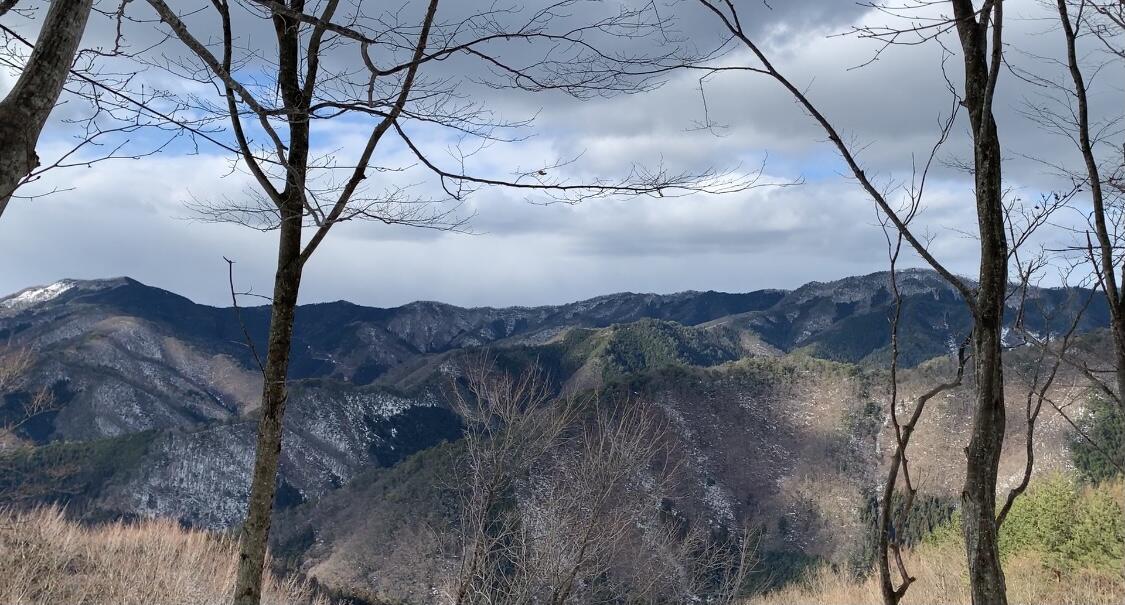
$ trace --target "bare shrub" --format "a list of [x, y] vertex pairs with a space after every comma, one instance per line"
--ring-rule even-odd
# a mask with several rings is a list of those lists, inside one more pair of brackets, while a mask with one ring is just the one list
[[694, 525], [663, 510], [663, 498], [673, 491], [675, 470], [663, 426], [643, 404], [636, 402], [608, 404], [596, 398], [553, 397], [540, 369], [531, 369], [518, 376], [497, 372], [485, 361], [463, 371], [465, 386], [456, 390], [455, 407], [467, 423], [460, 518], [455, 526], [451, 553], [458, 566], [442, 590], [443, 602], [454, 603], [646, 603], [699, 601], [719, 604], [734, 602], [752, 565], [750, 541], [736, 531], [724, 537], [713, 536], [712, 528]]
[[[14, 414], [7, 414], [7, 418], [0, 416], [0, 451], [20, 445], [21, 441], [16, 434], [17, 430], [31, 420], [56, 408], [55, 396], [47, 386], [31, 390]], [[0, 405], [4, 396], [31, 388], [29, 381], [29, 374], [36, 361], [34, 353], [28, 349], [8, 346], [0, 346]]]

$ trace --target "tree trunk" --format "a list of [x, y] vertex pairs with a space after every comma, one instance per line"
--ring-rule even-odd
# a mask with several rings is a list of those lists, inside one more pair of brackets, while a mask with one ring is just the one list
[[974, 336], [974, 359], [977, 384], [977, 401], [970, 444], [966, 449], [966, 476], [962, 496], [962, 520], [973, 605], [1006, 605], [1005, 580], [999, 557], [996, 516], [996, 489], [999, 460], [1005, 434], [1005, 414], [1000, 339], [1000, 313], [994, 312], [991, 317], [978, 319]]
[[51, 4], [32, 54], [15, 85], [0, 105], [0, 217], [2, 215], [21, 180], [40, 164], [35, 148], [40, 134], [60, 95], [76, 53], [92, 7], [92, 0], [55, 0]]
[[234, 605], [259, 605], [261, 598], [261, 590], [283, 434], [283, 421], [287, 396], [286, 380], [289, 362], [295, 311], [301, 278], [301, 208], [299, 203], [290, 204], [280, 227], [279, 251], [264, 373], [263, 392], [255, 461], [247, 515], [241, 531], [239, 566], [234, 596]]
[[1057, 0], [1057, 8], [1067, 47], [1067, 66], [1074, 87], [1073, 91], [1076, 104], [1077, 143], [1085, 164], [1093, 209], [1093, 223], [1098, 251], [1090, 250], [1091, 257], [1101, 275], [1102, 285], [1109, 304], [1111, 325], [1115, 343], [1116, 381], [1118, 405], [1125, 411], [1125, 306], [1119, 286], [1115, 266], [1117, 262], [1116, 252], [1108, 224], [1101, 172], [1097, 162], [1090, 130], [1089, 108], [1087, 83], [1083, 74], [1077, 51], [1077, 33], [1071, 20], [1067, 0]]
[[1121, 317], [1120, 320], [1113, 318], [1117, 325], [1114, 331], [1116, 347], [1116, 370], [1117, 396], [1120, 412], [1125, 416], [1125, 317], [1122, 317], [1119, 312], [1117, 317]]
[[[893, 583], [889, 559], [890, 539], [893, 524], [892, 513], [893, 496], [903, 453], [903, 449], [896, 442], [896, 451], [893, 457], [884, 488], [882, 504], [879, 511], [879, 518], [877, 548], [877, 560], [880, 579], [881, 592], [884, 605], [897, 605], [901, 597], [896, 591]], [[891, 405], [897, 404], [892, 398]]]
[[962, 522], [973, 605], [1006, 605], [1006, 587], [998, 550], [996, 511], [996, 489], [999, 461], [1005, 434], [1005, 409], [1001, 338], [1007, 281], [1008, 246], [1004, 222], [1001, 147], [992, 109], [992, 101], [999, 72], [1003, 0], [998, 0], [979, 15], [971, 0], [953, 0], [958, 32], [964, 55], [965, 75], [964, 104], [969, 112], [973, 135], [975, 192], [981, 253], [978, 289], [973, 307], [974, 319], [974, 366], [977, 398], [970, 443], [966, 449], [966, 475], [962, 495]]
[[[302, 231], [305, 209], [305, 188], [308, 169], [309, 133], [308, 105], [311, 95], [305, 95], [300, 85], [300, 24], [296, 20], [274, 13], [273, 19], [278, 45], [278, 85], [287, 114], [289, 130], [289, 153], [286, 159], [286, 184], [277, 201], [280, 219], [279, 230], [279, 248], [264, 379], [261, 415], [247, 518], [242, 528], [239, 567], [233, 603], [237, 605], [259, 605], [282, 444], [283, 422], [287, 395], [286, 382], [290, 357], [295, 311], [303, 268]], [[303, 11], [303, 2], [294, 2], [294, 10]]]

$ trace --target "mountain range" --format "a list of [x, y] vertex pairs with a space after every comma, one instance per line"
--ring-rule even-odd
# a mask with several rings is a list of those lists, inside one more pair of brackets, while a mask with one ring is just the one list
[[[381, 309], [340, 302], [303, 305], [297, 310], [274, 548], [279, 557], [334, 591], [368, 599], [406, 599], [421, 585], [417, 566], [400, 564], [413, 539], [407, 521], [420, 510], [437, 511], [450, 457], [455, 457], [463, 423], [448, 402], [448, 376], [459, 361], [485, 348], [501, 368], [543, 367], [557, 392], [599, 392], [649, 401], [669, 428], [686, 463], [677, 510], [698, 522], [731, 528], [752, 521], [763, 528], [761, 546], [769, 573], [783, 575], [811, 560], [863, 565], [869, 552], [872, 505], [887, 447], [886, 385], [893, 301], [887, 272], [782, 290], [765, 289], [744, 293], [613, 294], [555, 307], [465, 308], [429, 301]], [[128, 278], [64, 281], [0, 298], [0, 342], [34, 354], [22, 388], [3, 394], [0, 423], [16, 419], [37, 389], [51, 391], [56, 407], [20, 426], [16, 434], [29, 446], [1, 452], [0, 505], [66, 501], [69, 513], [84, 520], [160, 516], [215, 530], [231, 529], [244, 514], [261, 382], [254, 355], [265, 348], [269, 307], [214, 308]], [[956, 291], [929, 270], [900, 271], [903, 393], [918, 393], [952, 373], [950, 354], [965, 337], [971, 321]], [[963, 461], [947, 452], [968, 431], [970, 390], [966, 386], [935, 402], [917, 439], [914, 472], [930, 478], [921, 494], [934, 521], [951, 512]], [[1027, 328], [1041, 336], [1066, 329], [1090, 292], [1036, 287], [1028, 292]], [[1039, 471], [1066, 467], [1070, 428], [1060, 417], [1043, 420], [1036, 445]], [[1109, 316], [1104, 300], [1096, 295], [1077, 324], [1088, 354], [1098, 356]], [[1001, 465], [1002, 484], [1014, 482], [1022, 471], [1020, 410], [1009, 428], [1011, 446]], [[1019, 365], [1029, 357], [1023, 342], [1010, 331], [1011, 403], [1019, 411]], [[1074, 396], [1084, 388], [1076, 380], [1058, 382]]]

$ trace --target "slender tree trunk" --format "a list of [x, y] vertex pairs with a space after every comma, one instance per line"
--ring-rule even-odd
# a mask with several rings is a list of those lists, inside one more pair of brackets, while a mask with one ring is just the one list
[[234, 598], [235, 605], [259, 605], [261, 597], [261, 590], [282, 441], [283, 421], [287, 397], [286, 381], [289, 363], [293, 328], [302, 268], [300, 261], [302, 222], [300, 202], [295, 205], [291, 203], [280, 228], [279, 250], [265, 365], [262, 402], [254, 467], [247, 516], [241, 532], [239, 565]]
[[40, 165], [35, 149], [40, 134], [60, 95], [76, 53], [92, 7], [92, 0], [54, 0], [44, 20], [39, 37], [28, 61], [14, 87], [0, 104], [0, 216], [2, 216], [13, 194], [23, 178]]
[[[889, 558], [890, 538], [893, 523], [892, 514], [893, 498], [903, 451], [896, 443], [896, 451], [892, 460], [884, 489], [882, 505], [879, 512], [879, 535], [877, 547], [877, 559], [882, 597], [884, 605], [896, 605], [902, 596], [896, 592], [892, 578]], [[891, 406], [896, 405], [892, 399]]]
[[[879, 510], [877, 550], [877, 565], [880, 577], [881, 591], [884, 605], [897, 605], [902, 595], [896, 590], [892, 579], [889, 559], [890, 537], [893, 525], [892, 512], [893, 498], [896, 488], [899, 469], [905, 454], [905, 446], [897, 418], [898, 387], [899, 333], [902, 311], [902, 298], [898, 286], [896, 271], [902, 239], [901, 233], [894, 248], [889, 248], [891, 286], [894, 297], [894, 311], [891, 317], [891, 346], [889, 411], [895, 438], [895, 450], [887, 476], [881, 505]], [[908, 578], [902, 577], [903, 583], [909, 584]]]
[[[305, 94], [300, 85], [300, 22], [276, 12], [272, 18], [278, 43], [278, 88], [287, 111], [289, 153], [286, 159], [286, 183], [277, 203], [280, 218], [278, 258], [265, 367], [261, 416], [247, 517], [241, 532], [239, 567], [233, 605], [259, 605], [282, 445], [283, 422], [287, 396], [286, 385], [296, 307], [303, 266], [302, 231], [305, 209], [305, 187], [308, 170], [308, 157], [310, 136], [308, 110], [311, 94]], [[294, 0], [291, 6], [296, 11], [304, 11], [304, 1]]]
[[1116, 363], [1117, 397], [1120, 410], [1125, 414], [1125, 317], [1120, 314], [1124, 311], [1120, 311], [1112, 319], [1116, 325], [1114, 330], [1116, 349], [1115, 359]]
[[973, 605], [1006, 605], [1006, 586], [999, 556], [996, 515], [996, 490], [998, 467], [1005, 434], [1005, 406], [1001, 338], [1007, 282], [1008, 245], [1004, 222], [1001, 149], [992, 104], [1000, 63], [1003, 0], [984, 3], [987, 8], [978, 14], [971, 0], [954, 0], [958, 32], [963, 51], [965, 68], [964, 103], [968, 109], [973, 133], [975, 193], [980, 242], [980, 260], [979, 283], [974, 306], [973, 360], [976, 383], [976, 402], [970, 443], [966, 449], [966, 475], [962, 495], [962, 522]]

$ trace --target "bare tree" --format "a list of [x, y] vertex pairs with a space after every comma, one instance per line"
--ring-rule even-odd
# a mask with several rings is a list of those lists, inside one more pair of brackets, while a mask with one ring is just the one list
[[[1077, 310], [1067, 302], [1052, 310], [1033, 305], [1030, 299], [1043, 271], [1051, 267], [1051, 251], [1041, 244], [1036, 254], [1025, 260], [1023, 252], [1038, 231], [1049, 224], [1052, 217], [1068, 207], [1079, 189], [1075, 186], [1070, 191], [1043, 195], [1032, 204], [1026, 204], [1019, 197], [1010, 196], [1003, 206], [1007, 235], [1010, 242], [1009, 259], [1017, 272], [1018, 280], [1009, 288], [1008, 299], [1017, 298], [1012, 328], [1024, 344], [1034, 344], [1038, 349], [1038, 356], [1027, 379], [1026, 432], [1026, 461], [1023, 479], [1011, 492], [997, 519], [997, 525], [1002, 523], [1013, 501], [1025, 490], [1033, 472], [1035, 427], [1047, 393], [1054, 383], [1068, 347], [1096, 290], [1070, 289], [1064, 276], [1063, 283], [1071, 298], [1082, 296], [1085, 302]], [[889, 217], [880, 214], [880, 220], [887, 243], [893, 304], [891, 317], [890, 408], [889, 420], [896, 440], [880, 505], [877, 560], [884, 602], [899, 603], [915, 579], [907, 571], [902, 554], [902, 538], [917, 492], [910, 471], [908, 452], [910, 440], [928, 402], [939, 395], [962, 386], [971, 334], [956, 350], [956, 369], [954, 379], [931, 388], [917, 398], [905, 422], [898, 416], [900, 328], [904, 302], [898, 286], [897, 267], [902, 250], [903, 234], [892, 226]], [[922, 206], [927, 178], [938, 150], [947, 140], [956, 115], [955, 107], [941, 126], [940, 135], [921, 170], [904, 189], [907, 199], [899, 214], [907, 227], [913, 222]], [[1073, 313], [1071, 324], [1059, 343], [1049, 327], [1058, 313]], [[1028, 306], [1036, 306], [1047, 332], [1040, 335], [1027, 328], [1027, 318], [1034, 311]], [[900, 472], [906, 491], [900, 503], [895, 501], [896, 485]], [[893, 556], [900, 578], [897, 586], [892, 578], [890, 560]]]
[[1022, 372], [1026, 390], [1024, 420], [1026, 424], [1025, 437], [1025, 468], [1020, 482], [1008, 492], [997, 518], [998, 525], [1002, 525], [1016, 500], [1027, 489], [1033, 472], [1035, 460], [1035, 431], [1040, 414], [1063, 365], [1063, 361], [1084, 313], [1098, 290], [1094, 290], [1084, 293], [1076, 289], [1071, 291], [1072, 296], [1082, 296], [1081, 307], [1076, 313], [1068, 329], [1059, 336], [1051, 334], [1049, 321], [1045, 322], [1048, 327], [1046, 334], [1036, 336], [1026, 326], [1027, 303], [1026, 296], [1027, 285], [1035, 269], [1035, 263], [1029, 263], [1023, 273], [1022, 295], [1014, 327], [1026, 339], [1035, 343], [1037, 352], [1029, 371]]
[[34, 501], [59, 490], [38, 485], [34, 482], [24, 480], [28, 469], [19, 459], [30, 447], [26, 439], [20, 436], [19, 431], [35, 419], [56, 409], [56, 401], [52, 390], [46, 386], [35, 388], [30, 375], [36, 363], [36, 355], [30, 349], [8, 345], [0, 345], [0, 405], [10, 398], [14, 406], [0, 406], [3, 415], [0, 419], [0, 479], [0, 498], [7, 502]]
[[[40, 164], [40, 159], [35, 150], [40, 134], [62, 91], [75, 58], [94, 0], [59, 0], [52, 3], [42, 25], [41, 32], [29, 59], [14, 87], [0, 103], [0, 215], [1, 217], [16, 189]], [[4, 16], [17, 4], [17, 0], [9, 0], [0, 5], [0, 16]]]
[[517, 559], [512, 553], [520, 527], [517, 510], [512, 501], [515, 486], [550, 450], [560, 447], [566, 438], [566, 430], [577, 412], [573, 398], [555, 402], [539, 370], [532, 369], [519, 376], [496, 373], [485, 360], [467, 366], [465, 372], [465, 391], [454, 387], [454, 408], [466, 423], [463, 490], [460, 505], [455, 554], [459, 565], [447, 598], [456, 605], [478, 602], [483, 595], [512, 595], [528, 589], [514, 579], [516, 575], [496, 573], [504, 559]]
[[[29, 374], [35, 363], [35, 355], [31, 350], [24, 348], [14, 348], [9, 345], [0, 347], [0, 404], [6, 395], [12, 395], [29, 388]], [[43, 386], [32, 390], [20, 405], [17, 413], [0, 424], [0, 451], [16, 437], [16, 431], [32, 420], [55, 409], [55, 399], [50, 387]]]
[[[1095, 289], [1104, 292], [1110, 316], [1109, 328], [1114, 348], [1110, 366], [1071, 353], [1073, 327], [1057, 342], [1025, 332], [1024, 340], [1040, 349], [1040, 364], [1052, 363], [1047, 369], [1037, 369], [1029, 379], [1027, 440], [1033, 439], [1033, 420], [1046, 402], [1096, 449], [1104, 452], [1103, 444], [1094, 443], [1064, 410], [1068, 404], [1055, 401], [1047, 394], [1062, 365], [1075, 370], [1103, 396], [1125, 409], [1125, 302], [1125, 263], [1122, 255], [1125, 219], [1125, 148], [1119, 141], [1123, 116], [1120, 112], [1098, 117], [1091, 108], [1091, 90], [1104, 71], [1119, 70], [1125, 63], [1125, 4], [1092, 0], [1052, 0], [1041, 3], [1058, 16], [1058, 30], [1063, 42], [1063, 60], [1032, 56], [1040, 65], [1062, 68], [1062, 74], [1045, 74], [1012, 65], [1012, 72], [1038, 89], [1039, 95], [1025, 104], [1024, 114], [1044, 131], [1060, 136], [1073, 144], [1083, 160], [1078, 170], [1059, 162], [1033, 158], [1055, 174], [1075, 184], [1070, 196], [1089, 195], [1090, 209], [1081, 211], [1086, 226], [1077, 228], [1058, 226], [1075, 237], [1074, 245], [1054, 250], [1073, 263], [1072, 268], [1087, 267]], [[1026, 488], [1030, 466], [1021, 484], [1009, 494], [1000, 516], [1002, 520], [1015, 498]], [[1029, 464], [1033, 452], [1028, 445]]]
[[[15, 17], [9, 22], [0, 22], [0, 67], [19, 75], [16, 84], [0, 104], [0, 139], [5, 143], [0, 150], [0, 216], [12, 199], [32, 200], [71, 189], [54, 181], [46, 190], [27, 187], [60, 168], [88, 167], [113, 159], [139, 159], [160, 153], [182, 137], [198, 146], [200, 141], [226, 146], [215, 138], [210, 116], [188, 115], [189, 106], [182, 103], [173, 92], [159, 88], [141, 74], [144, 68], [133, 61], [135, 53], [151, 52], [163, 42], [144, 40], [145, 48], [134, 47], [124, 33], [126, 1], [118, 3], [111, 9], [99, 8], [99, 2], [52, 2], [40, 24], [38, 38], [33, 42], [20, 31], [31, 24], [42, 8], [13, 0], [0, 5], [0, 14]], [[68, 105], [70, 110], [51, 120], [52, 141], [59, 149], [50, 157], [41, 157], [36, 149], [54, 107]], [[110, 41], [99, 32], [83, 37], [98, 16], [113, 27]]]
[[[643, 517], [645, 509], [654, 510], [649, 499], [637, 497], [636, 482], [649, 475], [662, 439], [659, 428], [634, 405], [619, 414], [602, 406], [576, 433], [574, 446], [553, 456], [547, 469], [529, 488], [529, 496], [523, 504], [532, 555], [529, 572], [543, 580], [546, 603], [564, 605], [590, 579], [610, 575], [634, 522]], [[663, 490], [665, 486], [654, 480], [653, 490]]]
[[708, 528], [661, 521], [660, 500], [672, 491], [674, 468], [668, 462], [666, 437], [657, 418], [637, 402], [607, 404], [596, 398], [551, 398], [540, 371], [535, 368], [516, 377], [496, 371], [490, 364], [477, 364], [464, 371], [465, 389], [458, 389], [454, 408], [466, 419], [465, 454], [459, 474], [463, 494], [452, 555], [460, 563], [445, 594], [449, 603], [535, 603], [688, 602], [699, 600], [720, 605], [735, 603], [753, 565], [753, 539], [733, 531], [730, 540], [715, 540]]
[[[890, 288], [893, 302], [890, 323], [889, 416], [895, 440], [895, 446], [888, 469], [879, 506], [876, 562], [879, 573], [882, 596], [885, 603], [892, 605], [900, 602], [915, 579], [907, 570], [902, 554], [902, 541], [906, 522], [912, 510], [917, 491], [910, 472], [908, 450], [911, 438], [928, 402], [939, 395], [960, 386], [963, 380], [966, 357], [967, 340], [957, 349], [956, 372], [953, 379], [934, 387], [917, 398], [904, 423], [899, 416], [899, 392], [900, 332], [904, 304], [898, 281], [898, 265], [903, 247], [903, 232], [895, 228], [886, 214], [877, 213], [887, 245]], [[904, 185], [905, 205], [898, 210], [903, 223], [909, 227], [922, 207], [928, 178], [939, 149], [947, 141], [959, 109], [955, 104], [941, 126], [939, 136], [920, 171], [915, 169], [913, 178], [908, 187]], [[896, 496], [900, 473], [905, 487], [905, 500], [896, 508]], [[891, 562], [892, 555], [899, 575], [898, 586], [893, 579]]]
[[[721, 25], [730, 45], [748, 50], [755, 64], [711, 67], [709, 73], [734, 70], [766, 75], [780, 84], [825, 132], [842, 157], [852, 175], [911, 248], [960, 293], [973, 318], [972, 343], [976, 398], [970, 442], [966, 450], [966, 476], [961, 498], [966, 553], [974, 605], [1006, 604], [1005, 584], [997, 543], [996, 502], [997, 473], [1005, 432], [1005, 415], [1001, 336], [1008, 281], [1008, 242], [1005, 230], [1000, 142], [993, 113], [993, 101], [1003, 61], [1003, 0], [984, 0], [978, 5], [971, 0], [951, 0], [952, 16], [911, 21], [906, 28], [866, 28], [857, 33], [883, 42], [885, 48], [897, 43], [921, 43], [955, 31], [960, 44], [965, 69], [959, 101], [968, 111], [972, 137], [974, 189], [981, 259], [977, 283], [972, 285], [951, 272], [930, 252], [926, 240], [917, 236], [884, 191], [876, 186], [860, 164], [850, 144], [845, 141], [829, 118], [811, 100], [808, 93], [779, 71], [745, 27], [735, 3], [730, 0], [697, 0]], [[926, 9], [939, 3], [926, 1], [901, 5], [871, 4], [886, 13], [897, 15], [919, 8]], [[708, 72], [707, 65], [693, 67]]]
[[[1121, 65], [1125, 57], [1120, 37], [1125, 36], [1125, 4], [1083, 0], [1056, 0], [1055, 4], [1065, 45], [1065, 64], [1070, 82], [1069, 86], [1058, 84], [1049, 78], [1034, 78], [1035, 82], [1049, 91], [1064, 92], [1061, 108], [1046, 105], [1035, 108], [1039, 123], [1071, 140], [1082, 156], [1083, 171], [1071, 174], [1088, 190], [1092, 208], [1087, 217], [1090, 228], [1083, 234], [1079, 246], [1107, 299], [1110, 312], [1110, 326], [1115, 346], [1114, 360], [1116, 392], [1108, 392], [1125, 411], [1125, 279], [1125, 264], [1122, 260], [1122, 196], [1125, 192], [1120, 186], [1125, 168], [1125, 147], [1106, 138], [1119, 132], [1120, 116], [1100, 124], [1090, 115], [1089, 88], [1092, 79], [1087, 76], [1077, 45], [1087, 30], [1100, 39], [1110, 51], [1111, 59]], [[1112, 155], [1108, 165], [1104, 158], [1106, 150]]]
[[[410, 133], [423, 128], [437, 128], [483, 145], [521, 140], [526, 121], [504, 122], [462, 92], [463, 87], [480, 86], [566, 93], [578, 97], [633, 92], [656, 85], [655, 74], [639, 68], [652, 59], [599, 47], [599, 41], [619, 41], [661, 34], [661, 20], [652, 6], [601, 11], [598, 3], [560, 0], [526, 12], [494, 7], [455, 7], [450, 17], [439, 16], [439, 0], [406, 4], [401, 10], [342, 7], [338, 0], [320, 2], [257, 0], [236, 3], [216, 0], [198, 7], [148, 0], [163, 25], [187, 50], [186, 57], [155, 56], [148, 61], [217, 92], [215, 102], [199, 96], [196, 110], [227, 119], [236, 154], [235, 168], [250, 173], [256, 186], [243, 201], [202, 201], [195, 205], [205, 220], [232, 222], [278, 233], [278, 257], [272, 297], [271, 321], [263, 363], [264, 382], [257, 447], [247, 517], [242, 527], [240, 569], [234, 600], [238, 605], [258, 604], [280, 452], [293, 321], [304, 267], [336, 224], [360, 219], [430, 229], [457, 230], [465, 220], [437, 200], [459, 201], [483, 185], [544, 193], [555, 200], [570, 202], [606, 195], [664, 195], [701, 190], [738, 190], [754, 181], [712, 173], [674, 174], [662, 169], [637, 169], [622, 178], [577, 183], [563, 178], [565, 162], [556, 162], [502, 177], [472, 172], [468, 161], [474, 150], [454, 152], [455, 167], [447, 167]], [[366, 140], [354, 155], [340, 160], [315, 148], [314, 125], [339, 118], [365, 124]], [[417, 194], [390, 178], [371, 180], [416, 167], [431, 177], [435, 192]], [[375, 162], [376, 152], [392, 139], [413, 158], [414, 164], [385, 167]], [[256, 24], [269, 24], [276, 46], [270, 53], [246, 45]], [[481, 80], [441, 69], [455, 59], [482, 68]]]
[[[939, 395], [961, 386], [966, 362], [967, 340], [958, 347], [955, 376], [949, 381], [939, 384], [917, 397], [905, 422], [898, 417], [899, 381], [898, 377], [901, 323], [903, 302], [897, 279], [897, 264], [902, 248], [901, 234], [896, 232], [892, 239], [884, 222], [884, 230], [888, 236], [891, 290], [894, 302], [891, 320], [891, 347], [889, 413], [895, 440], [895, 445], [879, 504], [878, 535], [876, 557], [884, 603], [892, 605], [900, 602], [915, 579], [907, 570], [902, 554], [902, 541], [907, 520], [912, 510], [917, 491], [910, 473], [908, 450], [911, 438], [928, 402]], [[896, 510], [895, 496], [900, 472], [905, 488], [905, 498]], [[892, 577], [890, 558], [892, 554], [899, 576], [897, 587]]]

